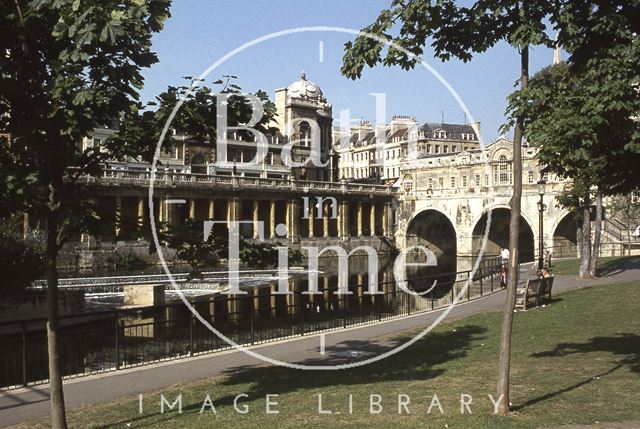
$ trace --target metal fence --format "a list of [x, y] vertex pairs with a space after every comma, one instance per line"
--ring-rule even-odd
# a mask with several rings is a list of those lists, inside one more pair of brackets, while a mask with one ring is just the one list
[[[192, 303], [202, 318], [220, 333], [237, 344], [246, 346], [408, 316], [444, 307], [452, 304], [468, 282], [469, 286], [459, 301], [468, 301], [500, 290], [498, 275], [501, 266], [498, 258], [483, 260], [471, 280], [471, 270], [410, 279], [409, 286], [416, 291], [427, 291], [432, 285], [434, 279], [438, 279], [437, 287], [422, 296], [411, 295], [398, 288], [395, 281], [379, 281], [380, 294], [368, 294], [366, 282], [350, 285], [348, 295], [336, 295], [337, 287], [320, 287], [317, 295], [306, 294], [299, 291], [286, 295], [272, 293], [271, 288], [257, 288], [244, 295], [234, 296], [218, 295]], [[72, 378], [229, 349], [231, 345], [209, 330], [181, 303], [153, 307], [103, 312], [61, 317], [60, 348], [63, 377]], [[46, 319], [21, 322], [0, 324], [0, 389], [8, 389], [48, 382]]]

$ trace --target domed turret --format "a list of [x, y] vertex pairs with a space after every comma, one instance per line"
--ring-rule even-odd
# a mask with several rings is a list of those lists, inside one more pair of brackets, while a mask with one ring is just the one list
[[293, 83], [287, 87], [287, 91], [290, 97], [295, 98], [307, 99], [314, 100], [324, 101], [323, 93], [319, 87], [316, 83], [306, 78], [306, 73], [305, 75], [304, 70], [301, 74], [301, 78]]

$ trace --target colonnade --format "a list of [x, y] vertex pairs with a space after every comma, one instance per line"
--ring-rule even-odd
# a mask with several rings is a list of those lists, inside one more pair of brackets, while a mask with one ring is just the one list
[[[264, 239], [277, 239], [285, 238], [295, 241], [302, 239], [335, 239], [348, 240], [353, 237], [392, 236], [393, 218], [391, 202], [369, 198], [363, 201], [355, 198], [344, 198], [340, 199], [328, 198], [308, 208], [309, 213], [303, 213], [304, 206], [302, 198], [272, 199], [234, 197], [209, 199], [201, 198], [154, 198], [154, 215], [159, 224], [179, 225], [188, 220], [241, 221], [240, 230], [243, 237], [259, 239], [258, 225], [263, 222]], [[115, 213], [114, 235], [120, 239], [127, 239], [134, 230], [140, 231], [149, 224], [148, 198], [137, 196], [115, 196], [113, 206]]]

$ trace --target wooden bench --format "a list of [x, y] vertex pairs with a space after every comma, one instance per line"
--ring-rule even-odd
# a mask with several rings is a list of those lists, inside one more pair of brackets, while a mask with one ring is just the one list
[[527, 279], [525, 286], [516, 290], [516, 309], [526, 310], [530, 302], [534, 302], [536, 306], [538, 305], [541, 282], [540, 278]]
[[541, 279], [541, 284], [539, 292], [539, 299], [542, 299], [544, 297], [547, 302], [551, 302], [551, 293], [554, 281], [555, 276], [551, 276], [549, 277], [545, 277]]

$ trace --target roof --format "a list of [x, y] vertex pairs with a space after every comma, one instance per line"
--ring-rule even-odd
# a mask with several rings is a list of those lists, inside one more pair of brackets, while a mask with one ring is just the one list
[[420, 130], [426, 133], [430, 133], [434, 131], [441, 130], [447, 132], [449, 138], [461, 138], [461, 133], [477, 135], [474, 129], [471, 125], [439, 123], [425, 123], [420, 126]]

